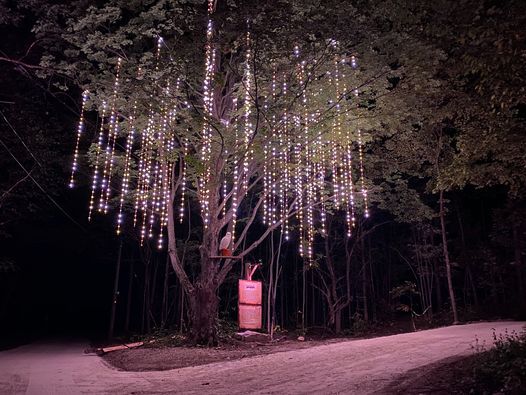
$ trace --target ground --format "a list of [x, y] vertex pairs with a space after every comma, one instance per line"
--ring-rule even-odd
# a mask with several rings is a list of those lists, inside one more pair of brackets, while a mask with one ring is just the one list
[[223, 361], [162, 371], [146, 371], [140, 372], [118, 371], [98, 356], [83, 354], [87, 344], [80, 342], [36, 343], [0, 353], [0, 394], [58, 394], [99, 393], [118, 394], [125, 393], [144, 394], [183, 393], [192, 394], [215, 393], [221, 394], [244, 393], [377, 393], [381, 394], [392, 393], [401, 387], [407, 374], [414, 375], [416, 369], [471, 354], [475, 340], [491, 344], [493, 330], [498, 334], [506, 331], [522, 331], [526, 323], [502, 321], [453, 326], [405, 334], [367, 339], [336, 342], [311, 347], [228, 361]]
[[216, 348], [196, 347], [189, 347], [137, 348], [107, 353], [103, 357], [108, 364], [120, 370], [129, 371], [139, 371], [166, 370], [208, 364], [221, 361], [228, 361], [275, 353], [315, 347], [320, 345], [340, 342], [344, 339], [336, 339], [309, 341], [302, 342], [294, 339], [286, 339], [271, 343], [245, 342], [240, 341], [236, 342], [231, 341]]
[[444, 359], [437, 362], [413, 369], [401, 375], [391, 382], [389, 386], [392, 394], [407, 395], [427, 394], [440, 395], [448, 395], [469, 393], [469, 389], [465, 388], [462, 382], [471, 371], [473, 367], [474, 359], [474, 355], [469, 356], [458, 356]]

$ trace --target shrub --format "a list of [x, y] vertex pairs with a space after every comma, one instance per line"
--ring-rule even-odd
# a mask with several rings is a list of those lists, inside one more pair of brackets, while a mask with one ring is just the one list
[[471, 393], [482, 394], [504, 393], [507, 394], [526, 394], [526, 332], [519, 334], [515, 332], [507, 333], [499, 335], [493, 334], [494, 342], [495, 347], [489, 350], [486, 349], [485, 345], [476, 344], [475, 349], [476, 352], [471, 377], [465, 379], [464, 383]]

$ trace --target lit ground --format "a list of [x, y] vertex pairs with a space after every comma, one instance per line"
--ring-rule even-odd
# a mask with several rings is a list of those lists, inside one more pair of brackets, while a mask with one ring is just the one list
[[0, 353], [0, 394], [64, 394], [93, 393], [128, 394], [191, 393], [195, 394], [212, 393], [226, 394], [239, 393], [351, 393], [362, 394], [378, 392], [388, 393], [389, 383], [409, 370], [455, 356], [469, 355], [476, 338], [481, 343], [491, 344], [493, 328], [498, 333], [523, 330], [525, 323], [504, 321], [456, 326], [370, 339], [349, 341], [231, 361], [164, 371], [136, 372], [117, 371], [106, 364], [98, 356], [82, 354], [87, 344], [77, 343], [36, 343]]

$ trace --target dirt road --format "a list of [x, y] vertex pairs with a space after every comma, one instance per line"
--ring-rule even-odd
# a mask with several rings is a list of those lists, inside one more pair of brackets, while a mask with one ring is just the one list
[[477, 337], [479, 342], [492, 343], [492, 332], [502, 333], [506, 330], [521, 332], [525, 326], [525, 322], [492, 322], [456, 326], [364, 340], [354, 340], [239, 360], [158, 372], [124, 372], [115, 370], [108, 366], [98, 356], [82, 354], [87, 344], [77, 343], [36, 343], [0, 353], [0, 394], [76, 394], [80, 393], [135, 394], [156, 394], [181, 393], [192, 394], [273, 393], [277, 394], [304, 393], [348, 393], [363, 394], [385, 391], [391, 381], [404, 372], [449, 357], [469, 354]]

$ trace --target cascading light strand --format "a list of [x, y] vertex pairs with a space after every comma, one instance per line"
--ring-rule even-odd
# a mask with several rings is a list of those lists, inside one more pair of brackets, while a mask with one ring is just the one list
[[[342, 142], [342, 160], [343, 164], [342, 175], [342, 183], [344, 191], [342, 202], [345, 213], [346, 220], [347, 236], [351, 237], [355, 221], [354, 220], [354, 196], [352, 174], [352, 142], [349, 125], [345, 124], [345, 135], [344, 142]], [[345, 104], [345, 92], [347, 91], [346, 78], [344, 71], [341, 71], [341, 77], [342, 91], [338, 96], [339, 103]], [[338, 61], [342, 66], [342, 70], [347, 61], [343, 58]], [[344, 114], [343, 118], [348, 122], [348, 113], [344, 108], [343, 112]]]
[[123, 214], [122, 214], [125, 198], [127, 196], [129, 188], [130, 176], [131, 159], [132, 149], [134, 142], [135, 126], [135, 122], [137, 106], [137, 102], [135, 100], [133, 108], [132, 113], [129, 120], [129, 130], [126, 142], [125, 153], [125, 163], [121, 189], [120, 198], [119, 210], [117, 218], [117, 228], [116, 232], [118, 235], [121, 233], [121, 229], [123, 221]]
[[149, 198], [150, 194], [152, 166], [153, 146], [153, 135], [155, 127], [154, 122], [154, 116], [151, 101], [150, 103], [150, 111], [147, 128], [144, 130], [145, 136], [145, 143], [143, 148], [144, 152], [143, 167], [143, 180], [141, 184], [140, 209], [142, 218], [141, 233], [141, 245], [143, 245], [146, 235], [146, 229], [148, 213]]
[[251, 140], [253, 132], [251, 120], [252, 106], [250, 93], [252, 88], [252, 77], [251, 64], [252, 60], [251, 45], [251, 37], [250, 32], [247, 32], [246, 37], [246, 45], [247, 47], [245, 56], [244, 85], [244, 93], [245, 91], [244, 100], [244, 150], [242, 176], [242, 190], [246, 193], [248, 189], [248, 182], [249, 162], [251, 158], [251, 154], [252, 150], [251, 145]]
[[107, 103], [103, 100], [102, 106], [101, 121], [95, 156], [95, 161], [94, 166], [91, 195], [89, 205], [88, 221], [91, 221], [93, 211], [95, 207], [95, 196], [97, 188], [99, 182], [100, 170], [99, 168], [100, 164], [100, 159], [102, 152], [104, 143], [105, 127], [104, 123], [106, 115], [107, 109]]
[[[352, 231], [356, 224], [355, 209], [355, 205], [353, 173], [353, 158], [352, 149], [353, 145], [350, 126], [349, 111], [345, 110], [345, 118], [347, 122], [346, 130], [345, 147], [346, 163], [347, 167], [346, 171], [347, 197], [347, 236], [351, 238]], [[343, 97], [341, 97], [342, 102], [346, 103], [348, 85], [347, 87], [345, 75], [342, 73], [343, 79]], [[351, 64], [352, 68], [355, 68], [355, 59], [353, 55], [351, 58]], [[342, 65], [347, 64], [345, 59], [342, 59]]]
[[277, 77], [276, 66], [274, 63], [273, 68], [271, 86], [271, 103], [273, 108], [271, 121], [272, 123], [271, 133], [272, 133], [270, 142], [272, 146], [271, 149], [271, 184], [272, 188], [271, 191], [270, 208], [271, 224], [274, 225], [278, 220], [278, 212], [280, 197], [282, 194], [282, 183], [278, 183], [278, 176], [280, 159], [282, 147], [281, 130], [281, 126], [276, 124], [276, 116], [275, 112], [277, 96]]
[[205, 230], [208, 226], [210, 213], [209, 211], [210, 187], [209, 183], [211, 172], [212, 128], [211, 124], [212, 120], [214, 104], [213, 77], [215, 70], [215, 63], [216, 55], [212, 44], [213, 36], [213, 23], [211, 17], [213, 10], [213, 1], [209, 1], [208, 8], [207, 40], [205, 50], [205, 76], [203, 84], [203, 125], [201, 141], [201, 160], [204, 165], [204, 169], [203, 173], [199, 178], [198, 183], [201, 206], [201, 213], [203, 220]]
[[[349, 83], [344, 65], [356, 66], [356, 57], [344, 58], [338, 54], [338, 44], [334, 41], [334, 51], [327, 63], [309, 62], [296, 45], [288, 72], [279, 65], [279, 84], [276, 64], [272, 64], [270, 89], [259, 89], [258, 97], [263, 99], [261, 123], [257, 123], [255, 63], [251, 33], [247, 31], [240, 87], [232, 101], [232, 108], [224, 108], [231, 98], [219, 100], [214, 96], [223, 93], [215, 83], [216, 79], [219, 46], [215, 44], [212, 14], [215, 4], [214, 0], [209, 0], [202, 110], [202, 124], [197, 130], [188, 128], [181, 137], [176, 133], [185, 120], [177, 111], [190, 106], [178, 97], [164, 77], [161, 82], [159, 63], [162, 38], [157, 41], [157, 59], [151, 80], [151, 95], [144, 114], [139, 114], [137, 102], [127, 103], [118, 96], [121, 61], [118, 62], [112, 96], [103, 104], [98, 143], [92, 159], [94, 169], [89, 219], [95, 206], [95, 195], [100, 192], [99, 211], [106, 212], [115, 189], [110, 187], [116, 182], [115, 168], [123, 168], [117, 216], [117, 233], [122, 233], [127, 202], [132, 183], [137, 191], [133, 196], [135, 211], [133, 215], [134, 226], [140, 227], [141, 243], [154, 235], [159, 248], [163, 248], [170, 204], [179, 205], [179, 221], [183, 221], [189, 181], [188, 169], [194, 156], [199, 163], [196, 186], [204, 228], [210, 227], [211, 220], [231, 221], [228, 225], [235, 243], [238, 211], [252, 181], [257, 182], [256, 192], [263, 188], [263, 220], [266, 225], [279, 229], [287, 241], [294, 225], [299, 231], [299, 251], [306, 263], [312, 264], [317, 233], [327, 237], [326, 223], [329, 210], [345, 214], [348, 236], [355, 224], [355, 192], [363, 197], [365, 217], [369, 217], [369, 205], [364, 170], [365, 148], [361, 130], [354, 131], [348, 113], [346, 93]], [[84, 118], [87, 98], [83, 95], [82, 111], [79, 121], [70, 184], [74, 184], [78, 163], [79, 143], [85, 122]], [[213, 133], [226, 125], [221, 154]], [[263, 164], [254, 164], [254, 146], [260, 145]], [[172, 190], [173, 178], [182, 176], [179, 191]], [[135, 166], [135, 151], [137, 155], [137, 182], [132, 182]], [[211, 219], [212, 207], [220, 209], [215, 218]], [[256, 124], [261, 126], [257, 140], [254, 133]], [[125, 108], [133, 104], [132, 114], [128, 115]], [[140, 116], [147, 119], [146, 126], [139, 122]], [[252, 169], [258, 177], [250, 177]], [[325, 94], [331, 96], [327, 104]]]
[[263, 200], [263, 219], [262, 221], [264, 225], [270, 224], [267, 221], [268, 217], [270, 188], [269, 178], [268, 161], [268, 142], [265, 142], [263, 149], [263, 195], [264, 193]]
[[309, 261], [312, 260], [313, 254], [314, 225], [313, 220], [313, 191], [311, 179], [312, 170], [311, 145], [309, 122], [307, 91], [307, 80], [308, 76], [306, 70], [306, 62], [304, 59], [300, 64], [300, 86], [302, 90], [302, 113], [303, 125], [304, 141], [303, 141], [305, 153], [303, 169], [304, 167], [304, 177], [306, 184], [306, 200], [305, 215], [307, 223], [307, 257]]
[[108, 212], [108, 203], [111, 192], [111, 182], [114, 160], [116, 141], [118, 133], [118, 128], [117, 101], [119, 86], [120, 72], [122, 60], [119, 56], [117, 63], [115, 78], [114, 82], [111, 106], [110, 115], [110, 119], [108, 131], [108, 138], [105, 153], [105, 160], [101, 188], [101, 192], [99, 204], [99, 211], [105, 214]]
[[75, 183], [74, 177], [78, 167], [79, 147], [81, 137], [84, 131], [85, 125], [85, 119], [84, 121], [85, 113], [85, 109], [87, 101], [89, 97], [89, 93], [86, 89], [82, 95], [82, 99], [81, 110], [77, 127], [77, 137], [74, 152], [72, 167], [71, 175], [69, 185], [70, 189], [74, 187], [74, 181]]
[[179, 214], [179, 218], [181, 224], [184, 218], [184, 210], [185, 198], [187, 178], [187, 170], [188, 148], [188, 139], [185, 138], [183, 141], [183, 154], [181, 159], [182, 163], [182, 171], [181, 192], [180, 203]]
[[134, 221], [133, 222], [134, 227], [136, 226], [138, 219], [138, 214], [141, 208], [142, 202], [142, 191], [144, 179], [145, 154], [146, 140], [147, 136], [146, 129], [141, 130], [141, 139], [139, 155], [138, 173], [137, 180], [137, 185], [135, 193]]
[[168, 157], [167, 153], [170, 148], [170, 140], [168, 135], [169, 113], [170, 102], [169, 100], [171, 89], [170, 82], [168, 81], [164, 90], [164, 97], [161, 103], [161, 122], [160, 133], [158, 143], [159, 163], [159, 180], [158, 187], [159, 191], [158, 202], [159, 226], [158, 249], [162, 249], [163, 245], [163, 233], [166, 225], [165, 220], [167, 214], [168, 208], [167, 206], [168, 202], [167, 196], [168, 192]]
[[[239, 151], [240, 143], [239, 139], [238, 124], [237, 120], [232, 126], [234, 130], [234, 144], [235, 150], [233, 153], [233, 171], [231, 207], [232, 213], [232, 227], [231, 231], [232, 237], [232, 243], [235, 243], [236, 231], [237, 215], [238, 203], [239, 175], [240, 158]], [[232, 106], [233, 108], [233, 113], [237, 112], [238, 108], [237, 98], [234, 98]]]
[[[142, 147], [143, 153], [142, 180], [140, 187], [140, 197], [141, 225], [140, 240], [142, 246], [146, 237], [153, 238], [153, 228], [155, 205], [155, 195], [153, 191], [156, 186], [157, 179], [155, 170], [158, 163], [156, 159], [156, 132], [160, 126], [156, 123], [157, 114], [155, 113], [153, 105], [154, 101], [154, 96], [153, 91], [157, 92], [157, 84], [152, 80], [152, 92], [150, 96], [147, 125], [144, 131], [144, 144]], [[156, 80], [159, 69], [163, 39], [159, 36], [157, 40], [157, 45], [154, 72], [153, 76]]]
[[[283, 134], [285, 142], [284, 141], [283, 155], [284, 175], [282, 201], [283, 224], [284, 230], [285, 240], [288, 241], [290, 237], [289, 232], [288, 197], [290, 189], [290, 154], [291, 146], [288, 128], [289, 116], [286, 107], [283, 116]], [[282, 95], [285, 99], [287, 96], [287, 83], [285, 75], [283, 75], [282, 91]]]
[[[162, 179], [162, 173], [161, 164], [164, 151], [163, 142], [163, 122], [164, 120], [163, 113], [165, 101], [164, 94], [165, 94], [164, 89], [158, 87], [161, 83], [159, 80], [156, 85], [156, 90], [158, 91], [159, 109], [160, 112], [157, 111], [153, 119], [153, 128], [151, 136], [153, 149], [152, 152], [152, 164], [153, 174], [151, 188], [152, 194], [151, 192], [149, 203], [150, 208], [148, 236], [151, 240], [154, 236], [153, 230], [155, 223], [155, 215], [160, 213], [160, 207]], [[159, 36], [158, 39], [155, 71], [159, 71], [163, 38]]]
[[368, 198], [368, 194], [367, 189], [365, 185], [364, 166], [363, 161], [363, 144], [361, 131], [362, 130], [358, 129], [358, 147], [359, 151], [360, 173], [360, 186], [364, 204], [364, 214], [365, 218], [369, 218]]
[[[226, 218], [227, 208], [228, 191], [227, 174], [227, 169], [225, 165], [224, 168], [223, 175], [222, 196], [222, 205], [223, 203], [222, 212], [222, 218]], [[228, 157], [228, 150], [225, 150], [225, 156]]]

